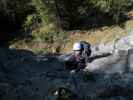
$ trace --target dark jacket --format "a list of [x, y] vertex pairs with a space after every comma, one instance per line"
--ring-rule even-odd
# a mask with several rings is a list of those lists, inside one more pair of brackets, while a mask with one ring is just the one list
[[75, 69], [77, 71], [84, 69], [86, 66], [85, 58], [83, 57], [81, 56], [83, 55], [81, 55], [77, 57], [73, 54], [71, 56], [70, 54], [69, 60], [68, 58], [65, 62], [66, 68], [67, 70], [71, 70]]

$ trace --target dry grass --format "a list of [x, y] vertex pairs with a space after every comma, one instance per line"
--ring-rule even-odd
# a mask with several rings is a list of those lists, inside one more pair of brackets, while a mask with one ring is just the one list
[[[70, 36], [68, 42], [66, 43], [64, 48], [62, 48], [61, 52], [70, 52], [73, 44], [75, 42], [84, 40], [82, 41], [86, 41], [89, 42], [93, 45], [96, 45], [102, 42], [105, 43], [106, 43], [115, 39], [115, 38], [119, 38], [127, 35], [133, 28], [133, 20], [128, 20], [130, 21], [125, 22], [123, 26], [119, 27], [121, 26], [104, 27], [99, 29], [97, 29], [94, 31], [92, 30], [84, 32], [85, 33], [80, 32], [76, 32], [76, 34]], [[68, 34], [71, 34], [69, 31]]]
[[[44, 42], [38, 42], [32, 41], [29, 43], [26, 42], [22, 40], [23, 41], [19, 41], [15, 43], [10, 46], [12, 48], [27, 49], [31, 50], [36, 53], [41, 52], [56, 52], [60, 50], [61, 54], [62, 53], [70, 52], [72, 48], [73, 43], [79, 41], [85, 41], [89, 42], [93, 45], [96, 45], [102, 42], [105, 43], [106, 43], [115, 39], [115, 38], [119, 38], [124, 36], [128, 34], [133, 28], [133, 20], [128, 20], [130, 21], [125, 22], [123, 25], [119, 26], [103, 27], [98, 29], [85, 31], [74, 31], [68, 32], [66, 33], [70, 35], [69, 36], [65, 41], [67, 42], [63, 43], [65, 42], [57, 43], [55, 43], [52, 45], [51, 46], [47, 44]], [[36, 29], [36, 31], [32, 33], [36, 33], [33, 35], [38, 35], [35, 37], [41, 37], [43, 39], [42, 35], [44, 34], [37, 34], [40, 33], [45, 33], [43, 32], [47, 30], [43, 30], [46, 29], [42, 27], [41, 29]]]

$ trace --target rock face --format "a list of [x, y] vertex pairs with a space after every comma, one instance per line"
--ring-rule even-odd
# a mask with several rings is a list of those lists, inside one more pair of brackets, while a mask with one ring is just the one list
[[[79, 72], [75, 73], [71, 73], [65, 70], [65, 65], [57, 58], [61, 58], [61, 57], [54, 55], [36, 55], [31, 52], [32, 51], [23, 50], [19, 50], [3, 48], [0, 48], [0, 100], [132, 100], [133, 98], [132, 91], [133, 93], [133, 72], [132, 74], [133, 69], [133, 65], [132, 61], [133, 57], [133, 49], [126, 50], [118, 49], [111, 55], [106, 57], [97, 58], [90, 63], [88, 63], [88, 65], [84, 71]], [[98, 51], [97, 54], [102, 54], [101, 50], [100, 53]], [[94, 53], [96, 52], [95, 50]]]
[[[64, 71], [64, 67], [63, 63], [59, 62], [56, 56], [44, 55], [34, 55], [32, 52], [24, 50], [17, 50], [2, 48], [0, 48], [0, 56], [1, 54], [0, 63], [0, 100], [119, 100], [117, 99], [124, 100], [132, 100], [133, 98], [132, 94], [133, 90], [133, 84], [132, 86], [133, 78], [133, 74], [128, 72], [124, 73], [106, 73], [107, 70], [111, 72], [111, 68], [106, 69], [106, 68], [102, 70], [106, 70], [105, 72], [100, 70], [99, 71], [85, 72], [71, 73], [65, 70]], [[104, 59], [103, 61], [112, 63], [116, 63], [115, 61], [120, 62], [122, 62], [121, 66], [122, 64], [126, 62], [122, 59], [126, 56], [124, 55], [123, 58], [119, 57], [120, 58], [113, 59], [114, 61], [110, 62], [110, 59], [114, 56], [116, 55], [112, 55], [106, 61], [105, 58], [99, 59], [100, 60]], [[109, 64], [107, 65], [112, 67], [116, 64], [113, 65]], [[96, 62], [98, 61], [93, 61], [92, 64]], [[132, 55], [130, 58], [132, 59]], [[106, 63], [102, 62], [105, 64], [106, 66]], [[129, 65], [132, 66], [132, 64]], [[124, 54], [123, 52], [121, 53]]]
[[[100, 56], [98, 60], [97, 57], [93, 62], [89, 63], [88, 62], [87, 69], [90, 71], [103, 70], [104, 72], [113, 73], [117, 72], [122, 73], [126, 71], [128, 71], [132, 72], [132, 58], [133, 52], [132, 54], [133, 50], [132, 47], [133, 47], [132, 43], [133, 39], [133, 31], [131, 31], [128, 36], [124, 37], [120, 39], [116, 39], [115, 41], [111, 42], [105, 44], [101, 43], [97, 46], [92, 47], [93, 53], [92, 51], [92, 56], [97, 55], [101, 55], [101, 58]], [[102, 55], [105, 53], [111, 53], [112, 55], [104, 57]]]
[[99, 70], [103, 71], [107, 73], [115, 73], [117, 72], [122, 73], [126, 71], [128, 66], [127, 61], [129, 57], [128, 56], [128, 51], [122, 50], [121, 50], [116, 53], [106, 57], [101, 57], [100, 59], [96, 59], [92, 62], [87, 64], [87, 68], [85, 69], [89, 69], [88, 70], [93, 72], [94, 71]]

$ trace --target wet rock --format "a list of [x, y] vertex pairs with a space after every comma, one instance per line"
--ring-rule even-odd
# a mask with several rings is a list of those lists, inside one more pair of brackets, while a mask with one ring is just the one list
[[127, 61], [128, 65], [128, 71], [133, 72], [133, 49], [129, 49], [131, 50], [128, 50], [128, 63]]
[[127, 56], [128, 52], [123, 50], [119, 50], [118, 52], [109, 56], [105, 57], [103, 57], [96, 59], [90, 63], [87, 64], [86, 70], [93, 72], [94, 71], [99, 71], [97, 70], [102, 71], [108, 73], [114, 73], [118, 72], [121, 73], [125, 72], [127, 64]]
[[[0, 56], [1, 54], [0, 63], [0, 100], [63, 100], [61, 99], [68, 100], [132, 100], [133, 98], [132, 94], [133, 90], [133, 82], [132, 63], [132, 50], [127, 51], [118, 49], [117, 52], [116, 52], [111, 55], [97, 59], [96, 59], [90, 63], [88, 63], [86, 70], [78, 72], [70, 73], [71, 72], [64, 70], [65, 67], [61, 60], [65, 58], [69, 56], [68, 55], [57, 57], [59, 56], [41, 55], [34, 55], [31, 51], [10, 49], [0, 48]], [[98, 51], [97, 54], [99, 54], [100, 53]]]

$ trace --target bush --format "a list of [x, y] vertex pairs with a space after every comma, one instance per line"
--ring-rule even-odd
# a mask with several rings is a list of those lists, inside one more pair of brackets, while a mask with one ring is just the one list
[[39, 28], [39, 29], [43, 27], [43, 30], [46, 30], [42, 32], [47, 32], [45, 33], [50, 32], [56, 31], [58, 30], [56, 18], [56, 13], [55, 4], [54, 0], [45, 0], [47, 1], [39, 0], [32, 0], [31, 3], [32, 6], [34, 7], [35, 11], [34, 13], [28, 15], [26, 18], [25, 23], [24, 21], [23, 27], [24, 31], [28, 31], [31, 30], [31, 31], [35, 29]]
[[79, 10], [81, 14], [86, 14], [87, 16], [88, 12], [88, 11], [92, 11], [93, 9], [93, 11], [98, 10], [98, 11], [106, 14], [113, 17], [113, 20], [117, 23], [118, 23], [120, 18], [122, 14], [128, 10], [128, 7], [132, 5], [132, 2], [129, 0], [85, 0], [83, 3], [83, 5], [81, 5], [80, 10]]

